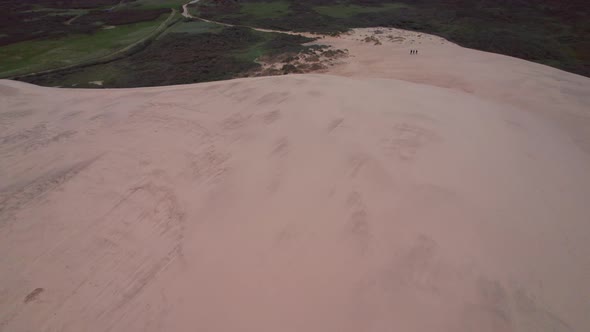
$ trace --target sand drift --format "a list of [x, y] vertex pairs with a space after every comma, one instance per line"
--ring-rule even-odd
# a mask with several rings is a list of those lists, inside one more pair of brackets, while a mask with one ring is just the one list
[[[590, 330], [588, 281], [590, 274], [590, 146], [589, 79], [512, 58], [464, 49], [432, 37], [392, 31], [378, 33], [382, 46], [360, 41], [374, 30], [368, 29], [323, 41], [350, 50], [350, 57], [323, 74], [254, 78], [182, 86], [113, 90], [75, 90], [43, 88], [12, 81], [0, 81], [0, 331], [339, 331], [585, 331]], [[410, 55], [408, 49], [420, 48], [420, 55]]]

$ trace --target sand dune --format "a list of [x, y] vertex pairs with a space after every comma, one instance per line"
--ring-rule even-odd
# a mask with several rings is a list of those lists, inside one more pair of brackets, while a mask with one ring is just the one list
[[373, 30], [357, 30], [353, 35], [324, 41], [349, 49], [351, 57], [330, 69], [331, 73], [243, 79], [184, 86], [115, 90], [75, 90], [44, 88], [6, 80], [0, 82], [0, 331], [430, 331], [588, 331], [590, 327], [590, 204], [590, 79], [512, 58], [470, 50], [424, 35], [419, 57], [406, 54], [412, 43], [395, 39], [377, 46], [357, 39]]

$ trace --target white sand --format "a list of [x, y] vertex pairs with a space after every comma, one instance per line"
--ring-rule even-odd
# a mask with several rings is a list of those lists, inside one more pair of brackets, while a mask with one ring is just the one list
[[[465, 49], [424, 35], [418, 45], [384, 41], [380, 46], [355, 41], [355, 35], [326, 41], [349, 48], [351, 58], [330, 70], [334, 75], [302, 75], [247, 79], [183, 86], [117, 90], [75, 90], [43, 88], [12, 81], [0, 82], [0, 331], [169, 331], [254, 332], [465, 331], [590, 331], [590, 79], [516, 59]], [[419, 48], [418, 56], [409, 56], [409, 48]]]

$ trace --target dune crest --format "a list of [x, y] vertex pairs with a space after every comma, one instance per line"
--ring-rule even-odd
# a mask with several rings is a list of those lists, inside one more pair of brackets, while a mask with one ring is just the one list
[[587, 283], [590, 270], [590, 175], [590, 79], [524, 61], [466, 49], [423, 34], [418, 56], [407, 53], [416, 46], [393, 30], [376, 34], [382, 45], [364, 41], [376, 29], [361, 29], [340, 38], [321, 40], [349, 51], [349, 59], [328, 69], [329, 73], [241, 79], [192, 85], [118, 90], [77, 90], [46, 88], [5, 80], [0, 81], [0, 280], [0, 331], [405, 331], [584, 331], [590, 329]]

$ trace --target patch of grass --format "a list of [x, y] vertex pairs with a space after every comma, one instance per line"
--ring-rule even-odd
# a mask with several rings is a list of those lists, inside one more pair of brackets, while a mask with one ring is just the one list
[[[112, 82], [116, 82], [118, 78], [129, 74], [125, 68], [112, 63], [108, 63], [102, 65], [92, 66], [76, 70], [70, 71], [67, 75], [57, 74], [54, 76], [46, 76], [49, 77], [54, 77], [45, 84], [43, 85], [51, 86], [85, 88], [99, 88], [105, 86], [112, 86]], [[99, 85], [91, 82], [102, 82], [104, 85]], [[54, 79], [58, 77], [60, 79]]]
[[253, 32], [258, 38], [257, 42], [251, 44], [246, 48], [238, 50], [232, 53], [237, 59], [250, 62], [256, 61], [259, 57], [267, 55], [271, 56], [283, 53], [297, 53], [309, 47], [303, 46], [302, 44], [313, 41], [313, 39], [301, 36], [276, 33], [270, 33], [254, 31]]
[[265, 46], [268, 41], [272, 40], [275, 34], [256, 31], [252, 31], [253, 36], [255, 36], [256, 40], [248, 45], [247, 47], [240, 49], [231, 52], [232, 56], [241, 61], [253, 62], [259, 57], [263, 55], [266, 51]]
[[33, 9], [45, 8], [60, 9], [68, 9], [72, 8], [74, 9], [79, 8], [79, 9], [102, 8], [109, 8], [115, 6], [120, 3], [121, 0], [29, 0], [25, 1], [13, 1], [16, 2], [20, 2], [24, 5]]
[[65, 10], [57, 10], [49, 12], [48, 15], [53, 16], [74, 16], [87, 14], [90, 11], [86, 9], [67, 9]]
[[[164, 35], [171, 33], [186, 33], [190, 34], [213, 33], [218, 33], [223, 30], [223, 26], [198, 20], [184, 20], [174, 25], [168, 29]], [[161, 39], [164, 36], [160, 36]]]
[[103, 25], [124, 25], [148, 21], [153, 21], [161, 17], [161, 15], [171, 13], [170, 9], [162, 8], [157, 9], [133, 10], [125, 9], [127, 10], [110, 11], [94, 10], [76, 19], [72, 24], [77, 25], [86, 26], [96, 24], [99, 22]]
[[258, 58], [265, 54], [264, 44], [265, 43], [261, 42], [246, 48], [248, 49], [233, 51], [235, 52], [231, 52], [236, 59], [241, 61], [252, 62], [253, 62]]
[[137, 0], [132, 2], [127, 3], [122, 7], [128, 8], [149, 9], [172, 8], [179, 9], [185, 4], [191, 0]]
[[369, 13], [377, 13], [385, 11], [390, 11], [410, 7], [406, 4], [402, 3], [386, 3], [380, 6], [363, 6], [348, 4], [327, 5], [323, 6], [316, 6], [312, 7], [314, 11], [324, 16], [335, 18], [349, 18], [353, 16], [358, 14]]
[[275, 55], [287, 53], [297, 53], [305, 51], [311, 49], [317, 48], [317, 45], [311, 46], [306, 46], [302, 44], [311, 42], [315, 40], [315, 39], [302, 36], [298, 35], [293, 35], [277, 33], [273, 33], [272, 39], [268, 40], [265, 45], [265, 55], [269, 55], [273, 56]]
[[271, 2], [247, 2], [241, 4], [240, 12], [243, 14], [249, 15], [257, 17], [268, 18], [277, 18], [285, 15], [290, 14], [289, 3], [285, 1], [273, 1]]
[[4, 77], [24, 73], [43, 70], [70, 65], [83, 61], [104, 56], [144, 38], [154, 31], [169, 15], [162, 15], [158, 20], [118, 26], [112, 29], [101, 30], [91, 35], [74, 35], [58, 39], [34, 40], [22, 42], [0, 47], [0, 77]]

